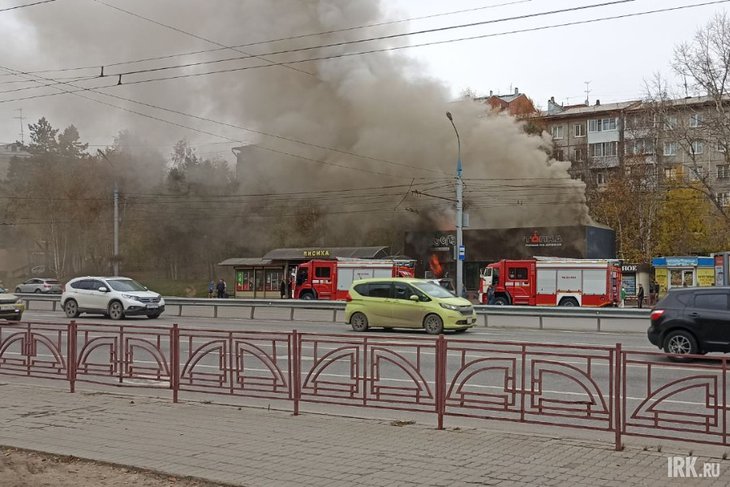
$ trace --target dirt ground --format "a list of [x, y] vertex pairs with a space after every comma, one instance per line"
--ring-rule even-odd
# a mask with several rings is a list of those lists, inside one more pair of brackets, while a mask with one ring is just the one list
[[220, 487], [224, 484], [158, 474], [153, 472], [126, 467], [117, 466], [79, 459], [74, 457], [52, 455], [4, 447], [0, 447], [0, 487], [109, 487], [124, 486], [147, 487]]

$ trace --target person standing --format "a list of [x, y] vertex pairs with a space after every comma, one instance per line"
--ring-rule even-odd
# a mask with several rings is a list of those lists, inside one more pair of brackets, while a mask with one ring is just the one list
[[643, 303], [645, 296], [644, 289], [642, 284], [639, 284], [637, 295], [638, 308], [643, 308]]
[[217, 297], [220, 298], [225, 298], [226, 284], [225, 282], [221, 277], [218, 282], [216, 287], [217, 293]]
[[494, 293], [494, 289], [492, 285], [489, 285], [487, 291], [487, 304], [489, 305], [493, 305], [495, 304]]
[[287, 297], [287, 282], [283, 276], [280, 282], [280, 295], [283, 300]]
[[215, 281], [211, 279], [208, 285], [208, 298], [212, 298], [214, 297], [215, 287]]
[[620, 300], [619, 307], [624, 308], [625, 306], [626, 292], [625, 287], [622, 286], [621, 288], [620, 295]]

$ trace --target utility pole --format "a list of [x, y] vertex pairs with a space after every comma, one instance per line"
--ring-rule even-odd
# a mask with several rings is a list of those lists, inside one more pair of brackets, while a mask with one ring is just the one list
[[445, 113], [451, 123], [455, 131], [457, 139], [457, 166], [456, 189], [456, 250], [455, 254], [456, 262], [456, 288], [457, 296], [461, 297], [463, 293], [463, 262], [465, 258], [465, 248], [463, 242], [463, 191], [462, 168], [460, 143], [460, 139], [458, 131], [454, 123], [452, 115], [449, 111]]
[[111, 162], [103, 151], [97, 148], [97, 153], [112, 165], [113, 179], [113, 201], [114, 205], [113, 224], [113, 272], [114, 276], [119, 276], [119, 199], [118, 182], [114, 168]]
[[20, 133], [21, 143], [24, 147], [24, 123], [23, 110], [24, 109], [20, 108], [15, 110], [20, 112], [18, 117], [14, 117], [14, 119], [18, 119], [20, 122]]

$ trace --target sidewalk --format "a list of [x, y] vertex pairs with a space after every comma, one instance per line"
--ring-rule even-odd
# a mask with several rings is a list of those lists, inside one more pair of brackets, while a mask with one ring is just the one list
[[610, 443], [566, 439], [474, 429], [435, 430], [431, 425], [412, 424], [397, 426], [389, 422], [308, 414], [295, 417], [287, 412], [199, 403], [181, 403], [116, 393], [67, 392], [63, 389], [20, 384], [0, 378], [0, 445], [68, 455], [244, 486], [415, 486], [536, 485], [607, 486], [650, 486], [681, 485], [726, 486], [730, 481], [730, 461], [700, 457], [697, 461], [699, 472], [704, 461], [721, 462], [719, 479], [667, 479], [667, 452], [643, 451], [635, 447], [616, 453]]

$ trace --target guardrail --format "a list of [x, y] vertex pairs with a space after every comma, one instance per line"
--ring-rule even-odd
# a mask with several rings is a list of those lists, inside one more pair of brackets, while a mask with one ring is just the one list
[[[537, 320], [537, 328], [544, 329], [546, 320], [558, 318], [579, 319], [586, 319], [594, 321], [596, 331], [602, 331], [606, 320], [639, 320], [636, 324], [647, 325], [650, 309], [559, 307], [502, 306], [476, 305], [475, 309], [485, 327], [490, 327], [490, 318], [499, 317], [527, 317]], [[276, 299], [272, 300], [256, 299], [227, 299], [164, 297], [168, 313], [177, 306], [177, 316], [183, 316], [184, 308], [202, 307], [211, 309], [212, 318], [218, 318], [220, 309], [225, 308], [239, 308], [248, 310], [247, 317], [255, 320], [257, 309], [288, 309], [288, 320], [295, 321], [297, 311], [311, 310], [332, 311], [331, 322], [338, 322], [338, 314], [344, 311], [346, 302], [340, 301]], [[25, 303], [27, 309], [31, 309], [31, 302], [35, 301], [52, 303], [52, 308], [55, 312], [59, 307], [60, 295], [26, 294], [17, 294]]]
[[71, 321], [67, 324], [20, 322], [0, 323], [0, 375], [62, 380], [73, 394], [79, 384], [92, 383], [110, 387], [169, 389], [175, 404], [181, 395], [199, 393], [291, 402], [294, 415], [299, 414], [301, 403], [400, 410], [434, 414], [440, 430], [448, 417], [463, 417], [596, 430], [611, 434], [617, 450], [621, 450], [623, 436], [660, 438], [730, 446], [727, 393], [728, 359], [694, 356], [695, 362], [672, 363], [666, 354], [624, 350], [619, 342], [614, 346], [589, 346], [477, 340], [437, 337], [371, 334], [345, 335], [286, 332], [212, 330], [191, 328], [130, 325], [103, 325]]

